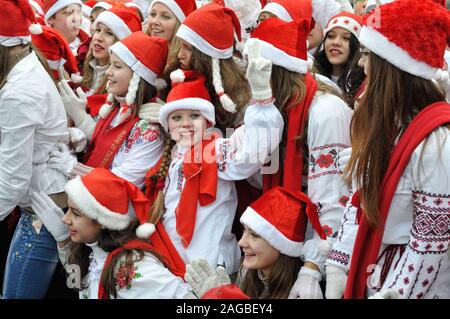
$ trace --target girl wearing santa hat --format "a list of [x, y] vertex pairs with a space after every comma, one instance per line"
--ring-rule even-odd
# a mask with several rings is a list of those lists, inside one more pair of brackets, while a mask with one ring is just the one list
[[97, 168], [83, 177], [77, 177], [68, 182], [65, 188], [68, 196], [69, 208], [66, 214], [44, 193], [33, 193], [32, 198], [32, 207], [58, 241], [59, 256], [69, 275], [71, 287], [79, 291], [80, 299], [125, 299], [148, 298], [168, 299], [183, 298], [190, 290], [189, 286], [183, 282], [184, 268], [178, 269], [171, 259], [170, 254], [165, 254], [164, 247], [159, 245], [158, 233], [153, 233], [154, 225], [146, 222], [150, 206], [150, 202], [136, 186], [103, 168]]
[[314, 63], [314, 68], [316, 72], [332, 80], [332, 82], [338, 86], [342, 93], [345, 99], [349, 104], [353, 101], [354, 97], [365, 77], [363, 69], [358, 66], [359, 54], [360, 45], [358, 39], [362, 24], [362, 20], [360, 16], [345, 12], [332, 17], [324, 30], [324, 38], [319, 46], [322, 49], [316, 53]]
[[127, 8], [116, 6], [100, 13], [92, 25], [94, 31], [91, 42], [90, 47], [83, 66], [83, 75], [82, 86], [89, 98], [87, 108], [89, 114], [97, 120], [99, 110], [107, 95], [106, 86], [107, 80], [106, 71], [110, 65], [109, 47], [118, 41], [123, 39], [134, 32], [141, 30], [141, 21], [135, 12]]
[[150, 5], [148, 11], [148, 15], [145, 28], [147, 28], [146, 32], [150, 35], [164, 38], [168, 41], [169, 45], [168, 65], [172, 63], [175, 60], [180, 48], [180, 42], [175, 36], [181, 24], [186, 18], [190, 14], [197, 9], [196, 2], [193, 0], [154, 0]]
[[[276, 185], [295, 190], [303, 190], [318, 207], [319, 220], [325, 228], [327, 236], [331, 239], [338, 228], [343, 212], [343, 203], [348, 190], [337, 168], [338, 152], [350, 145], [349, 127], [353, 111], [337, 96], [331, 93], [319, 78], [314, 79], [308, 71], [306, 40], [309, 30], [309, 20], [286, 22], [276, 18], [271, 18], [262, 22], [252, 33], [249, 41], [257, 41], [261, 43], [261, 55], [265, 58], [271, 60], [274, 65], [272, 69], [271, 84], [276, 105], [286, 120], [286, 128], [281, 146], [280, 167], [275, 173], [263, 175], [263, 185], [265, 192]], [[321, 292], [318, 288], [327, 254], [326, 249], [320, 249], [320, 242], [316, 235], [312, 236], [308, 235], [304, 247], [304, 271], [300, 272], [298, 284], [294, 286], [293, 296], [303, 298], [322, 298]], [[287, 87], [286, 83], [293, 83]]]
[[95, 167], [104, 167], [140, 187], [144, 187], [144, 178], [147, 170], [159, 160], [163, 150], [163, 135], [157, 122], [160, 105], [155, 102], [157, 91], [156, 87], [159, 82], [166, 63], [167, 53], [167, 41], [161, 38], [151, 37], [140, 31], [134, 33], [113, 45], [109, 48], [111, 65], [106, 72], [108, 79], [108, 96], [99, 113], [101, 119], [96, 123], [86, 111], [87, 100], [81, 88], [77, 88], [77, 96], [65, 82], [60, 82], [60, 90], [67, 113], [74, 121], [76, 126], [84, 132], [90, 142], [83, 160], [84, 164], [78, 163], [68, 151], [53, 152], [51, 164], [68, 174], [77, 175], [83, 174]]
[[[442, 56], [450, 38], [450, 19], [444, 8], [430, 1], [406, 0], [382, 5], [370, 16], [360, 35], [360, 41], [370, 52], [366, 60], [368, 80], [364, 96], [355, 112], [351, 128], [353, 147], [346, 171], [349, 180], [354, 179], [353, 188], [358, 190], [347, 203], [346, 212], [337, 240], [327, 262], [327, 297], [336, 298], [364, 298], [378, 292], [380, 296], [393, 295], [402, 298], [450, 298], [450, 260], [447, 253], [450, 242], [450, 105], [446, 103], [444, 93], [432, 80], [443, 65]], [[416, 39], [408, 36], [413, 29]]]
[[243, 72], [233, 59], [235, 36], [240, 40], [241, 31], [239, 21], [233, 10], [214, 3], [210, 3], [191, 13], [183, 22], [176, 34], [180, 41], [181, 45], [176, 61], [167, 67], [166, 77], [176, 69], [193, 70], [204, 75], [206, 79], [205, 83], [210, 95], [212, 103], [215, 107], [216, 125], [225, 135], [227, 128], [234, 128], [241, 125], [245, 109], [251, 98], [248, 83]]
[[161, 109], [159, 117], [161, 124], [170, 135], [176, 144], [171, 151], [171, 145], [165, 150], [159, 170], [150, 170], [147, 176], [147, 194], [154, 202], [152, 209], [152, 216], [161, 217], [162, 223], [175, 247], [185, 263], [204, 256], [211, 266], [223, 265], [230, 274], [236, 272], [239, 264], [240, 253], [235, 236], [231, 233], [231, 229], [237, 205], [237, 197], [234, 181], [247, 178], [259, 170], [267, 158], [276, 148], [281, 138], [283, 123], [282, 117], [271, 101], [272, 93], [269, 82], [271, 67], [270, 61], [259, 56], [257, 46], [250, 49], [248, 74], [255, 99], [252, 105], [247, 108], [244, 120], [245, 129], [239, 129], [229, 138], [217, 138], [215, 134], [210, 134], [215, 123], [215, 110], [205, 85], [205, 77], [194, 71], [178, 71], [173, 73], [172, 89], [168, 95], [167, 102]]
[[44, 298], [57, 264], [56, 242], [30, 207], [30, 192], [40, 191], [50, 195], [57, 205], [64, 209], [67, 205], [63, 190], [67, 179], [62, 173], [48, 166], [50, 152], [56, 148], [57, 143], [68, 144], [67, 121], [62, 102], [52, 78], [50, 69], [43, 68], [48, 63], [38, 55], [31, 44], [31, 33], [36, 34], [43, 31], [41, 26], [37, 24], [32, 10], [27, 1], [1, 0], [0, 5], [0, 60], [0, 128], [1, 132], [0, 153], [0, 221], [7, 217], [17, 205], [20, 209], [20, 219], [13, 237], [7, 259], [3, 292], [3, 298]]

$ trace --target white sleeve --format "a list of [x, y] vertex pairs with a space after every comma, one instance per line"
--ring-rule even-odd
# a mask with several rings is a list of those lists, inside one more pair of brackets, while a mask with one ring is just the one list
[[382, 288], [392, 288], [398, 291], [403, 298], [430, 298], [427, 294], [431, 290], [440, 276], [448, 276], [448, 269], [446, 272], [444, 265], [448, 268], [448, 252], [450, 240], [450, 129], [440, 128], [429, 135], [428, 141], [422, 143], [414, 152], [411, 158], [410, 164], [413, 184], [412, 189], [412, 222], [408, 244], [400, 260], [396, 265], [394, 272], [386, 281]]
[[353, 193], [351, 190], [349, 197], [344, 198], [345, 204], [345, 211], [342, 217], [336, 239], [326, 262], [326, 265], [330, 265], [341, 269], [347, 272], [349, 271], [354, 244], [358, 230], [357, 215], [357, 208], [351, 205], [351, 200]]
[[181, 279], [173, 274], [158, 260], [152, 255], [145, 253], [144, 258], [127, 267], [121, 261], [115, 271], [115, 279], [118, 299], [182, 299], [190, 290], [190, 286]]
[[325, 29], [328, 22], [334, 15], [338, 14], [341, 10], [341, 5], [337, 1], [333, 0], [312, 0], [312, 15], [316, 23], [319, 23], [322, 27], [322, 29]]
[[[310, 111], [308, 122], [308, 132], [307, 136], [309, 153], [308, 185], [307, 190], [308, 195], [312, 202], [316, 204], [320, 222], [330, 240], [335, 238], [342, 217], [344, 213], [344, 207], [341, 203], [344, 197], [348, 195], [349, 190], [339, 171], [337, 166], [338, 152], [343, 149], [350, 146], [350, 124], [352, 113], [351, 109], [340, 99], [333, 95], [327, 93], [317, 97], [317, 101]], [[305, 261], [312, 261], [322, 269], [324, 265], [325, 259], [317, 254], [318, 234], [314, 231], [314, 244], [306, 242], [304, 246]]]
[[249, 105], [245, 113], [244, 120], [244, 125], [240, 127], [232, 134], [230, 138], [220, 138], [215, 141], [215, 149], [218, 166], [218, 177], [225, 180], [240, 180], [248, 178], [260, 170], [269, 157], [279, 145], [282, 137], [283, 125], [284, 125], [282, 116], [274, 104]]
[[[111, 172], [134, 184], [141, 189], [145, 186], [145, 176], [147, 171], [156, 164], [162, 155], [163, 147], [163, 143], [158, 127], [152, 124], [148, 125], [146, 121], [140, 120], [131, 131], [118, 153], [113, 161], [111, 165]], [[117, 156], [119, 155], [121, 159], [116, 161]]]
[[3, 220], [14, 208], [26, 194], [32, 177], [33, 157], [33, 152], [35, 145], [35, 130], [37, 125], [43, 125], [46, 111], [46, 104], [39, 101], [32, 102], [27, 96], [27, 92], [24, 92], [17, 97], [11, 96], [3, 96], [0, 102], [0, 220]]

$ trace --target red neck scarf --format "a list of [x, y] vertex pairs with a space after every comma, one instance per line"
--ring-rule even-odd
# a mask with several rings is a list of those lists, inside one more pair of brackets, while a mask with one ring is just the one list
[[130, 116], [125, 120], [116, 126], [112, 128], [109, 127], [112, 121], [118, 112], [118, 108], [116, 106], [106, 119], [100, 119], [96, 125], [90, 145], [84, 157], [84, 161], [87, 166], [95, 167], [102, 167], [108, 169], [124, 141], [139, 118], [138, 116]]
[[391, 202], [401, 177], [406, 167], [410, 160], [412, 154], [419, 144], [433, 131], [440, 126], [450, 122], [450, 104], [443, 102], [437, 102], [423, 109], [412, 121], [408, 126], [398, 143], [393, 149], [390, 161], [382, 183], [381, 190], [380, 206], [379, 227], [375, 228], [370, 226], [363, 212], [355, 242], [344, 298], [364, 298], [366, 291], [366, 285], [369, 274], [367, 272], [368, 266], [376, 263], [382, 241], [385, 225]]
[[[310, 73], [306, 73], [304, 80], [306, 91], [305, 96], [300, 103], [287, 109], [288, 121], [287, 141], [284, 168], [280, 167], [277, 173], [270, 175], [263, 175], [263, 190], [264, 192], [275, 186], [283, 186], [295, 190], [301, 190], [302, 182], [301, 183], [303, 168], [303, 156], [302, 147], [298, 145], [298, 141], [297, 137], [304, 132], [309, 111], [312, 101], [317, 90], [317, 84]], [[283, 179], [281, 176], [283, 170]]]
[[[184, 156], [183, 170], [186, 181], [182, 191], [178, 205], [176, 209], [176, 228], [177, 232], [181, 238], [184, 248], [188, 247], [192, 239], [195, 226], [198, 202], [202, 206], [206, 206], [214, 202], [216, 199], [218, 176], [218, 171], [215, 153], [215, 138], [213, 135], [211, 140], [204, 140], [200, 143], [192, 147], [190, 151], [186, 152]], [[205, 154], [209, 158], [204, 158]]]

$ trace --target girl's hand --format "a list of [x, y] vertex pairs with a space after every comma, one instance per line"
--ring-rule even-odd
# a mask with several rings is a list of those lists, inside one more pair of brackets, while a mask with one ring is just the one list
[[258, 39], [252, 38], [247, 40], [246, 45], [244, 49], [244, 55], [246, 54], [248, 57], [248, 66], [246, 74], [248, 80], [251, 87], [252, 92], [252, 96], [254, 100], [266, 100], [272, 98], [272, 90], [270, 84], [272, 65], [271, 61], [261, 56], [260, 49], [260, 43]]

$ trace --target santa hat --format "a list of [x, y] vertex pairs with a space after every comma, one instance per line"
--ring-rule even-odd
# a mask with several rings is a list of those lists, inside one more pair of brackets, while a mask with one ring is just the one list
[[[109, 10], [113, 8], [113, 4], [107, 1], [98, 1], [100, 2], [95, 2], [92, 7], [92, 11], [93, 10], [97, 8], [101, 8], [105, 10]], [[87, 4], [87, 3], [88, 2], [84, 3]]]
[[422, 78], [430, 80], [434, 78], [438, 69], [443, 68], [443, 58], [445, 49], [450, 43], [450, 17], [446, 9], [430, 0], [402, 0], [380, 6], [375, 12], [368, 17], [367, 24], [362, 28], [359, 39], [362, 44], [371, 51], [403, 71]]
[[276, 17], [272, 17], [260, 23], [258, 27], [251, 33], [251, 39], [248, 40], [244, 49], [244, 54], [247, 54], [248, 44], [255, 39], [259, 39], [261, 56], [269, 60], [274, 64], [282, 67], [290, 71], [302, 74], [306, 74], [308, 68], [307, 55], [307, 38], [309, 31], [309, 24], [308, 20], [298, 20], [291, 22], [286, 22]]
[[[66, 184], [65, 189], [69, 199], [78, 210], [90, 218], [96, 221], [107, 229], [112, 230], [123, 230], [128, 227], [131, 221], [135, 218], [139, 219], [140, 225], [136, 231], [139, 238], [147, 238], [154, 232], [155, 228], [154, 224], [147, 223], [148, 214], [150, 209], [151, 203], [140, 190], [137, 186], [117, 176], [108, 170], [103, 168], [96, 168], [88, 174], [82, 177], [78, 176], [71, 180]], [[131, 203], [133, 210], [128, 206]]]
[[161, 3], [167, 6], [182, 24], [183, 20], [184, 21], [187, 16], [197, 9], [196, 2], [193, 0], [155, 0], [151, 3], [150, 7], [150, 11], [156, 3]]
[[42, 0], [28, 0], [28, 1], [33, 9], [34, 9], [36, 13], [43, 16], [44, 14], [43, 8], [43, 4]]
[[204, 293], [201, 297], [201, 299], [252, 299], [244, 293], [241, 289], [234, 284], [227, 284], [225, 285], [221, 285], [218, 287], [213, 288]]
[[42, 32], [41, 25], [37, 23], [35, 15], [28, 1], [26, 0], [0, 0], [0, 22], [0, 45], [7, 47], [15, 46], [21, 44], [31, 43], [31, 34], [38, 34]]
[[140, 18], [136, 12], [131, 9], [127, 8], [111, 8], [111, 9], [101, 12], [98, 16], [93, 25], [94, 29], [95, 29], [98, 23], [102, 23], [109, 27], [116, 37], [121, 40], [130, 35], [134, 32], [142, 30], [142, 26]]
[[77, 61], [72, 52], [67, 41], [59, 31], [53, 28], [46, 26], [42, 26], [43, 31], [41, 34], [32, 36], [32, 42], [46, 58], [51, 69], [55, 71], [60, 71], [64, 67], [71, 76], [73, 83], [80, 83], [82, 79], [78, 72]]
[[368, 13], [369, 13], [377, 7], [381, 5], [393, 2], [395, 0], [368, 0], [365, 8], [365, 12]]
[[285, 188], [277, 186], [266, 192], [246, 209], [240, 219], [241, 223], [249, 228], [260, 236], [281, 253], [293, 257], [298, 257], [302, 255], [303, 244], [308, 220], [321, 239], [319, 246], [319, 251], [324, 255], [328, 255], [331, 247], [330, 243], [326, 239], [326, 235], [320, 223], [316, 206], [307, 195], [297, 190], [289, 190]]
[[45, 19], [47, 20], [50, 18], [60, 10], [72, 4], [76, 4], [80, 5], [81, 8], [83, 3], [79, 0], [44, 0], [44, 7], [43, 7], [45, 14]]
[[168, 118], [169, 114], [176, 110], [198, 110], [214, 127], [215, 123], [215, 112], [213, 104], [211, 104], [209, 92], [205, 86], [205, 77], [202, 75], [193, 71], [188, 71], [179, 69], [171, 73], [172, 88], [168, 95], [166, 104], [161, 109], [159, 113], [159, 121], [166, 131], [168, 131]]
[[266, 4], [260, 12], [267, 12], [271, 13], [282, 20], [289, 22], [299, 19], [305, 19], [309, 21], [312, 19], [312, 4], [311, 0], [273, 0]]
[[129, 1], [124, 3], [124, 6], [134, 11], [139, 17], [141, 21], [145, 20], [145, 16], [140, 6], [135, 3], [131, 1]]
[[[213, 2], [217, 3], [224, 6], [231, 8], [235, 13], [238, 18], [241, 25], [242, 30], [251, 29], [256, 26], [261, 9], [261, 4], [259, 0], [248, 0], [244, 1], [238, 0], [214, 0]], [[242, 35], [245, 33], [241, 31]]]
[[[168, 47], [167, 40], [157, 37], [152, 37], [141, 31], [138, 31], [112, 45], [109, 49], [110, 54], [114, 53], [129, 67], [133, 70], [133, 74], [126, 97], [126, 104], [130, 106], [134, 103], [139, 84], [140, 78], [142, 78], [147, 82], [157, 88], [164, 87], [164, 82], [161, 78], [166, 64], [168, 52]], [[105, 118], [108, 116], [112, 108], [112, 104], [113, 98], [112, 94], [108, 94], [107, 103], [102, 106], [99, 112], [100, 117]]]
[[353, 34], [357, 38], [359, 38], [359, 34], [361, 30], [363, 24], [363, 20], [361, 16], [347, 12], [341, 12], [330, 19], [326, 27], [323, 32], [325, 36], [328, 32], [337, 27], [340, 27], [348, 31]]
[[187, 42], [198, 50], [212, 58], [213, 82], [215, 90], [219, 97], [223, 108], [228, 112], [232, 113], [236, 112], [236, 105], [228, 96], [224, 91], [220, 74], [220, 68], [219, 59], [228, 59], [233, 56], [234, 40], [235, 33], [239, 41], [241, 41], [241, 32], [239, 20], [232, 10], [215, 3], [210, 3], [191, 13], [184, 21], [178, 30], [176, 35]]

